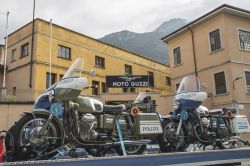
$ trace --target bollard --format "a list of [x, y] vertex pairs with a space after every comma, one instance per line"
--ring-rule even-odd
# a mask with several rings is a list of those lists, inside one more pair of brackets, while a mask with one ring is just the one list
[[4, 162], [4, 153], [5, 149], [4, 142], [4, 136], [0, 136], [0, 163], [3, 162]]

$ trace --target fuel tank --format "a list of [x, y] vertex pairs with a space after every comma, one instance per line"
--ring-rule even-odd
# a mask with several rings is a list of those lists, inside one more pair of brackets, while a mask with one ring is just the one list
[[79, 110], [78, 108], [79, 113], [94, 113], [103, 112], [103, 103], [100, 101], [89, 97], [81, 96], [77, 96], [79, 97], [75, 100], [73, 101], [79, 104]]

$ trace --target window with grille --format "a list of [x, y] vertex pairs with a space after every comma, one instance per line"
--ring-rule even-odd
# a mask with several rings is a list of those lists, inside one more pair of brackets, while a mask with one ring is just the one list
[[134, 93], [135, 92], [135, 88], [130, 88], [130, 92]]
[[166, 85], [171, 85], [171, 81], [170, 77], [166, 77]]
[[16, 60], [16, 49], [13, 49], [11, 55], [11, 62], [17, 61]]
[[96, 85], [97, 87], [96, 88], [92, 88], [92, 95], [98, 95], [99, 93], [99, 81], [92, 81], [92, 85]]
[[177, 65], [182, 63], [181, 60], [181, 54], [180, 47], [176, 47], [178, 48], [173, 49], [174, 63], [174, 65]]
[[51, 85], [50, 82], [50, 74], [48, 71], [46, 74], [46, 89], [47, 89], [56, 82], [56, 74], [55, 73], [51, 73]]
[[95, 56], [95, 66], [102, 68], [105, 68], [105, 59], [103, 57]]
[[60, 74], [59, 77], [60, 81], [62, 79], [64, 75], [62, 74]]
[[27, 43], [21, 46], [21, 58], [27, 56], [28, 56], [29, 52], [29, 43]]
[[125, 64], [125, 73], [128, 74], [132, 74], [132, 66]]
[[176, 93], [180, 85], [180, 83], [177, 83], [176, 86]]
[[227, 93], [226, 82], [225, 76], [225, 72], [218, 72], [220, 73], [215, 73], [214, 75], [215, 89], [215, 93], [218, 94], [223, 94]]
[[102, 83], [102, 93], [107, 93], [106, 83]]
[[250, 71], [246, 71], [245, 74], [246, 83], [247, 89], [247, 93], [250, 93]]
[[123, 89], [123, 93], [124, 93], [128, 92], [128, 88], [121, 88]]
[[250, 51], [250, 31], [239, 30], [239, 32], [238, 30], [239, 36], [240, 47], [243, 51], [244, 50]]
[[210, 42], [210, 46], [211, 52], [213, 52], [221, 49], [221, 44], [220, 33], [219, 29], [216, 29], [216, 30], [209, 33]]
[[59, 45], [58, 48], [58, 57], [69, 60], [71, 59], [71, 48]]

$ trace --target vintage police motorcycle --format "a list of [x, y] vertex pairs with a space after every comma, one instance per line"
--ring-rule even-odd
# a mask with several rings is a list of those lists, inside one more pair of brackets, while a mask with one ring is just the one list
[[[96, 156], [103, 156], [111, 148], [115, 149], [117, 153], [122, 155], [137, 154], [143, 153], [150, 138], [154, 137], [162, 133], [162, 128], [160, 118], [158, 113], [141, 111], [135, 106], [147, 99], [144, 94], [139, 95], [135, 102], [128, 107], [124, 104], [118, 105], [106, 105], [99, 101], [93, 98], [85, 96], [80, 94], [82, 90], [89, 88], [93, 88], [93, 86], [88, 86], [88, 80], [85, 76], [80, 78], [83, 66], [83, 59], [76, 59], [60, 81], [56, 83], [49, 88], [37, 98], [34, 109], [29, 112], [24, 112], [23, 116], [17, 121], [13, 127], [9, 130], [9, 134], [6, 138], [6, 147], [9, 152], [7, 155], [9, 161], [49, 159], [65, 151], [73, 157], [75, 149], [79, 147], [85, 148], [88, 152]], [[92, 70], [90, 75], [94, 75]]]
[[250, 131], [249, 123], [245, 115], [236, 115], [235, 110], [233, 109], [221, 109], [209, 110], [205, 107], [200, 105], [207, 99], [207, 93], [200, 91], [200, 82], [198, 78], [194, 76], [185, 76], [182, 80], [174, 99], [173, 106], [174, 112], [170, 115], [164, 117], [162, 122], [163, 130], [163, 135], [159, 139], [160, 148], [161, 152], [185, 151], [190, 144], [194, 145], [192, 150], [196, 150], [202, 148], [205, 150], [206, 146], [211, 145], [215, 148], [217, 147], [222, 148], [228, 148], [234, 145], [236, 141], [241, 141], [247, 144], [247, 142], [243, 141], [236, 135]]

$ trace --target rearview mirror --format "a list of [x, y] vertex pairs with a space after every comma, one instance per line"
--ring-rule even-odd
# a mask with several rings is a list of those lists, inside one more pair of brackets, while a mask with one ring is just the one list
[[89, 72], [89, 76], [94, 77], [92, 76], [96, 76], [96, 71], [94, 70], [90, 70]]

